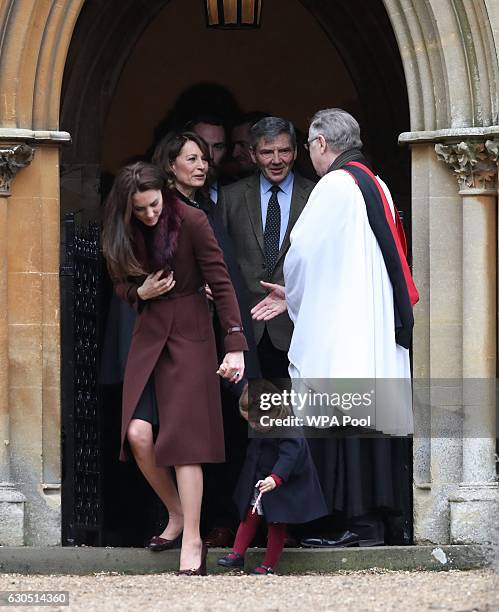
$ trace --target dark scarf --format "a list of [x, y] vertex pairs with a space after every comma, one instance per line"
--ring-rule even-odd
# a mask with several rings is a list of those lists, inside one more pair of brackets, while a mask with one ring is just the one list
[[196, 191], [193, 198], [189, 198], [177, 189], [176, 188], [175, 193], [178, 199], [186, 204], [202, 210], [206, 213], [209, 218], [214, 214], [215, 206], [211, 199], [200, 190]]
[[132, 222], [132, 232], [135, 254], [141, 266], [149, 273], [161, 270], [170, 271], [171, 263], [177, 247], [181, 221], [178, 200], [171, 191], [163, 191], [163, 210], [157, 224], [152, 227], [147, 226], [133, 217]]
[[371, 167], [362, 153], [360, 149], [354, 149], [350, 149], [343, 152], [335, 159], [328, 169], [326, 173], [343, 168], [343, 166], [349, 162], [354, 161], [360, 162], [368, 167]]
[[363, 196], [369, 223], [379, 245], [393, 289], [394, 297], [395, 323], [395, 332], [396, 342], [405, 348], [409, 348], [414, 322], [412, 307], [419, 298], [411, 276], [403, 250], [403, 244], [405, 240], [401, 226], [396, 229], [386, 198], [382, 189], [360, 151], [355, 148], [341, 153], [331, 165], [327, 172], [335, 170], [343, 170], [347, 172], [353, 177]]

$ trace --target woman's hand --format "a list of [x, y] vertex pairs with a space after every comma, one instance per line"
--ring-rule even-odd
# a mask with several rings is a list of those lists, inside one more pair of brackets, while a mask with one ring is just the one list
[[207, 284], [206, 283], [204, 287], [205, 290], [205, 294], [208, 300], [213, 302], [214, 300], [212, 291], [209, 285]]
[[146, 300], [154, 298], [164, 294], [172, 290], [176, 282], [173, 278], [173, 270], [163, 279], [160, 278], [164, 271], [160, 270], [160, 271], [148, 275], [143, 284], [138, 288], [137, 293], [141, 300]]
[[239, 382], [243, 378], [245, 366], [244, 361], [244, 355], [243, 351], [233, 351], [226, 354], [222, 363], [216, 373], [223, 378], [235, 383]]
[[253, 319], [258, 320], [268, 321], [285, 312], [287, 309], [285, 298], [285, 287], [280, 285], [261, 281], [262, 286], [269, 290], [269, 294], [261, 301], [252, 308], [251, 312]]
[[276, 488], [276, 483], [272, 477], [268, 475], [265, 479], [257, 481], [257, 482], [255, 486], [259, 488], [260, 493], [265, 493], [270, 491]]

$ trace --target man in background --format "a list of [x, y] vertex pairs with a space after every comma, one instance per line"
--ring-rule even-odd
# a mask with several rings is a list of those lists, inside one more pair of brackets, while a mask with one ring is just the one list
[[220, 171], [223, 162], [227, 151], [227, 142], [225, 125], [222, 118], [212, 114], [207, 113], [197, 115], [186, 124], [184, 129], [198, 134], [207, 144], [209, 149], [211, 161], [211, 175], [209, 178], [209, 191], [211, 200], [216, 204], [218, 200]]
[[[289, 246], [289, 236], [315, 184], [292, 171], [297, 154], [295, 129], [290, 121], [277, 117], [265, 117], [250, 127], [250, 158], [258, 171], [231, 185], [222, 188], [219, 200], [218, 211], [233, 242], [238, 262], [249, 293], [250, 308], [266, 297], [267, 291], [262, 282], [283, 284], [283, 262]], [[292, 324], [287, 313], [283, 313], [271, 321], [254, 321], [254, 330], [262, 375], [266, 378], [288, 378], [288, 353], [292, 332]], [[244, 147], [239, 145], [238, 153], [243, 156]]]
[[269, 116], [267, 113], [256, 111], [241, 114], [232, 126], [231, 135], [232, 156], [233, 165], [230, 172], [237, 178], [244, 178], [249, 176], [257, 170], [257, 166], [251, 155], [250, 129], [256, 123], [262, 119]]

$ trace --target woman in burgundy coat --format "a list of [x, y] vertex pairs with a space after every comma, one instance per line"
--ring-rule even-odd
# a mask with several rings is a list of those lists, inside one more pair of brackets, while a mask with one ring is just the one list
[[[233, 382], [240, 380], [244, 372], [243, 351], [247, 349], [235, 296], [220, 249], [204, 213], [180, 202], [168, 188], [164, 172], [155, 166], [139, 162], [120, 170], [107, 201], [103, 235], [103, 249], [118, 295], [129, 302], [139, 313], [134, 330], [124, 378], [123, 396], [121, 460], [125, 460], [130, 449], [144, 475], [167, 508], [170, 517], [164, 538], [173, 544], [183, 532], [179, 571], [188, 574], [204, 573], [206, 552], [198, 535], [203, 483], [201, 464], [224, 462], [224, 439], [217, 374]], [[225, 331], [225, 357], [218, 370], [215, 341], [207, 300], [203, 288], [206, 283], [210, 286], [220, 319]], [[144, 390], [152, 376], [157, 402], [157, 415], [147, 414], [141, 401]], [[175, 468], [178, 491], [173, 480], [171, 467]]]

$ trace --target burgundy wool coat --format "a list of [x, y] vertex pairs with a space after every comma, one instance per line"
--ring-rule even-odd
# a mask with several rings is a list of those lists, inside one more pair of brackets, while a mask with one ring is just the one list
[[[159, 430], [155, 443], [155, 457], [157, 466], [166, 466], [221, 462], [225, 461], [224, 440], [215, 338], [207, 299], [203, 290], [204, 284], [208, 283], [212, 291], [219, 319], [224, 329], [242, 328], [240, 312], [234, 291], [224, 262], [223, 255], [204, 212], [182, 203], [179, 210], [181, 221], [177, 247], [171, 265], [176, 283], [175, 287], [161, 299], [141, 301], [137, 294], [138, 282], [121, 282], [115, 284], [116, 293], [140, 312], [133, 333], [124, 377], [120, 460], [125, 461], [127, 457], [126, 432], [145, 385], [153, 371], [159, 418]], [[247, 350], [246, 339], [241, 331], [225, 335], [225, 352]]]

